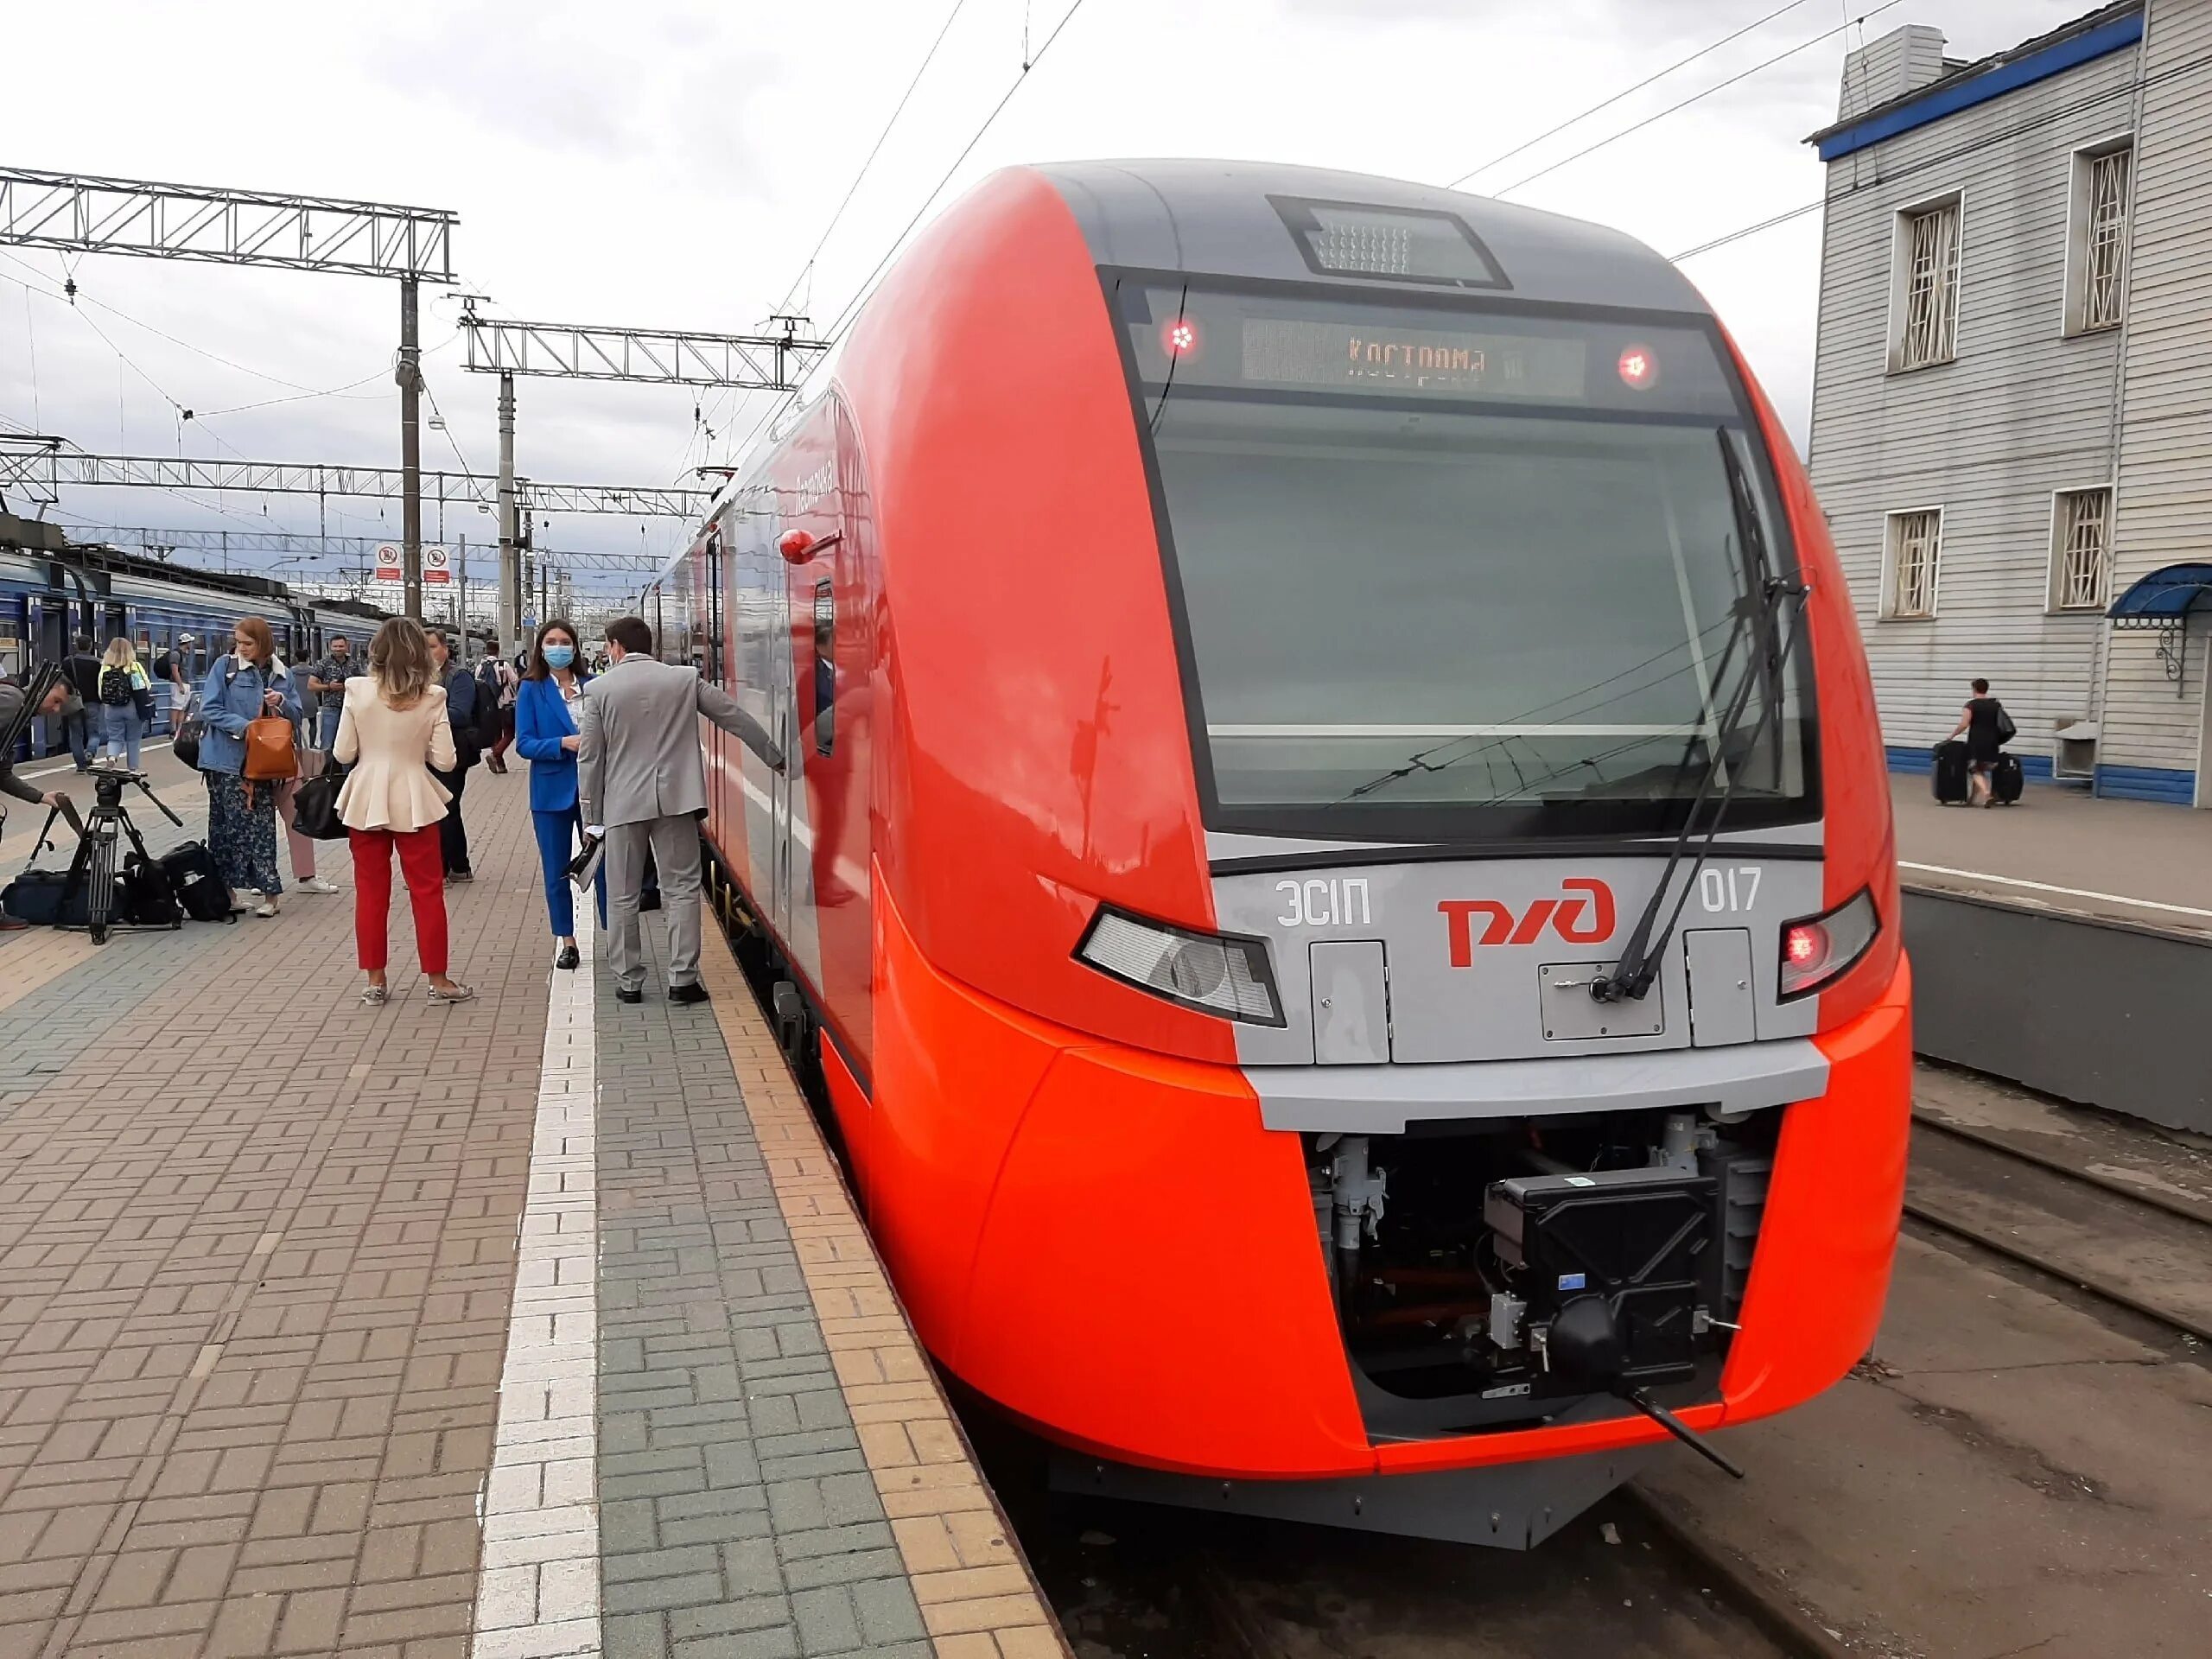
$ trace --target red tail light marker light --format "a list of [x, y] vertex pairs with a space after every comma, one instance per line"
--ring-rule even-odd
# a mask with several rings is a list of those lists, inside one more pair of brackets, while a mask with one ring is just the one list
[[1863, 889], [1848, 901], [1821, 915], [1785, 923], [1780, 937], [1779, 994], [1782, 1001], [1808, 994], [1836, 980], [1864, 956], [1879, 931], [1880, 921], [1869, 891]]

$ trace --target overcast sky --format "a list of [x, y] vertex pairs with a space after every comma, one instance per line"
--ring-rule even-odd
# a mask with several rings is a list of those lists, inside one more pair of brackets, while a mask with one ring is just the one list
[[[929, 72], [813, 269], [805, 258], [947, 15], [952, 0], [820, 0], [803, 8], [682, 0], [204, 3], [77, 3], [11, 9], [5, 163], [55, 170], [378, 200], [454, 210], [461, 284], [511, 317], [737, 331], [759, 324], [792, 286], [817, 320], [836, 315], [1011, 82], [1067, 11], [1068, 0], [965, 0]], [[1777, 7], [1777, 0], [1084, 0], [938, 201], [941, 207], [995, 167], [1030, 159], [1179, 155], [1286, 161], [1444, 183]], [[380, 280], [0, 248], [0, 430], [60, 433], [89, 451], [397, 465], [397, 284]], [[2082, 13], [2084, 0], [1806, 0], [1737, 41], [1471, 181], [1465, 188], [1617, 226], [1670, 255], [1819, 197], [1821, 168], [1801, 139], [1832, 118], [1848, 29], [1518, 190], [1526, 175], [1858, 16], [1871, 39], [1909, 22], [1942, 28], [1953, 56], [1982, 56]], [[690, 390], [518, 381], [518, 469], [540, 479], [624, 484], [672, 483], [700, 460], [723, 461], [770, 399], [707, 395], [708, 443]], [[1815, 213], [1691, 261], [1686, 268], [1728, 322], [1802, 442], [1809, 401], [1820, 220]], [[425, 433], [425, 465], [496, 468], [495, 379], [461, 370], [451, 290], [423, 290], [427, 383], [451, 430]], [[110, 489], [67, 492], [60, 512], [73, 523], [316, 529], [313, 499], [180, 497]], [[543, 546], [666, 553], [681, 533], [674, 523], [573, 518], [540, 531]], [[397, 509], [352, 501], [330, 510], [331, 531], [396, 536]], [[495, 540], [493, 518], [448, 512], [446, 539]], [[67, 272], [99, 308], [55, 297]]]

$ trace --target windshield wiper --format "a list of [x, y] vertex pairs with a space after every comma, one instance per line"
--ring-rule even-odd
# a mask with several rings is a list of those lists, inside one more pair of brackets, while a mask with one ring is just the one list
[[[1717, 432], [1738, 541], [1746, 558], [1750, 584], [1727, 653], [1748, 634], [1751, 651], [1736, 691], [1713, 731], [1707, 764], [1651, 898], [1639, 916], [1611, 975], [1594, 977], [1590, 988], [1592, 999], [1606, 1002], [1643, 998], [1654, 982], [1669, 942], [1713, 846], [1743, 772], [1782, 704], [1783, 668], [1799, 632], [1806, 587], [1773, 574], [1751, 483], [1725, 426]], [[1710, 819], [1663, 927], [1653, 933], [1674, 876], [1697, 832], [1699, 813], [1718, 781], [1720, 785]], [[1761, 707], [1739, 766], [1732, 766], [1729, 759], [1755, 687], [1762, 690]], [[1781, 630], [1781, 612], [1792, 601], [1800, 613], [1785, 634]]]

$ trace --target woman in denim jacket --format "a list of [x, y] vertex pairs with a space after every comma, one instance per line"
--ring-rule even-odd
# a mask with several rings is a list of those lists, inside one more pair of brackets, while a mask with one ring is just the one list
[[276, 863], [276, 789], [264, 785], [249, 795], [242, 772], [246, 726], [253, 720], [274, 714], [296, 723], [301, 717], [301, 702], [290, 675], [276, 659], [273, 633], [263, 618], [247, 616], [233, 628], [233, 651], [213, 661], [200, 690], [200, 711], [205, 724], [198, 760], [209, 790], [208, 846], [222, 877], [232, 889], [258, 901], [254, 914], [273, 918], [283, 887]]

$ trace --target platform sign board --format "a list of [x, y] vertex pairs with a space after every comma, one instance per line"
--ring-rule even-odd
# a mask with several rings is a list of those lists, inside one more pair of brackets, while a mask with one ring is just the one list
[[451, 580], [448, 550], [441, 546], [425, 546], [422, 551], [422, 580], [427, 585], [448, 584]]
[[397, 544], [378, 544], [375, 553], [375, 575], [377, 580], [397, 582], [403, 579], [403, 560], [402, 550]]

